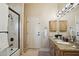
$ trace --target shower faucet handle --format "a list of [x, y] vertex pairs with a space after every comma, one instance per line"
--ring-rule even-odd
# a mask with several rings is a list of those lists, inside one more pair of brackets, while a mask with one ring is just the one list
[[13, 50], [12, 48], [11, 51]]
[[13, 46], [13, 44], [10, 44], [9, 47]]

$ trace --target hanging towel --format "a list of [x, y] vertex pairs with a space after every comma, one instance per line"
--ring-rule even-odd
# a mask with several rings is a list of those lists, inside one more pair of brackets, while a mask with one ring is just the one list
[[4, 50], [4, 49], [9, 47], [8, 42], [8, 37], [7, 33], [0, 33], [0, 51]]

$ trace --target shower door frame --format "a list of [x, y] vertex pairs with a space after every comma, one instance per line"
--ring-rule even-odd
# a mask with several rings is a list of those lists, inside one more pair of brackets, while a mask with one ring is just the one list
[[9, 10], [16, 14], [17, 16], [18, 14], [18, 49], [10, 55], [10, 56], [15, 53], [19, 48], [20, 50], [20, 14], [16, 12], [16, 11], [9, 7]]

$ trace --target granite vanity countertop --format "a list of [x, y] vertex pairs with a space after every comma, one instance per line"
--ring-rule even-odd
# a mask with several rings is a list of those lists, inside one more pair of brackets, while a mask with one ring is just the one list
[[[49, 37], [49, 40], [51, 40], [53, 44], [54, 43], [60, 50], [67, 51], [79, 51], [79, 48], [75, 48], [77, 47], [73, 44], [68, 42], [70, 44], [63, 44], [56, 42], [58, 41], [62, 41], [60, 40], [52, 37]], [[61, 42], [65, 43], [67, 43], [63, 41]]]

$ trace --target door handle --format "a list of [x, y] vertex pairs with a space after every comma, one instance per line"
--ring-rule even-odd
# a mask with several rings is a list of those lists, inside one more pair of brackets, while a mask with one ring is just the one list
[[8, 31], [0, 31], [0, 33], [8, 33]]
[[40, 36], [40, 32], [38, 32], [38, 36]]

